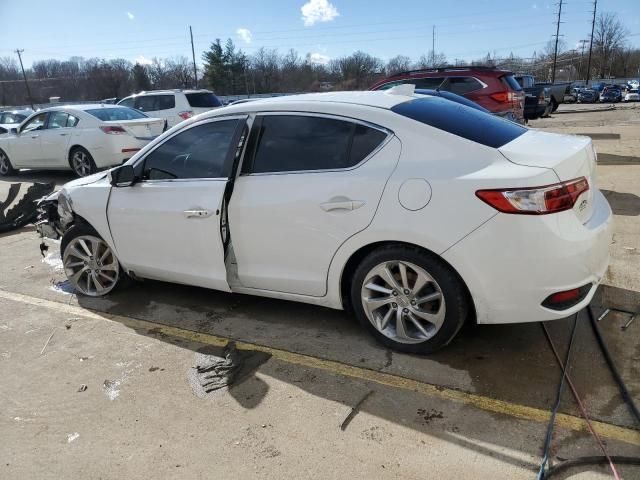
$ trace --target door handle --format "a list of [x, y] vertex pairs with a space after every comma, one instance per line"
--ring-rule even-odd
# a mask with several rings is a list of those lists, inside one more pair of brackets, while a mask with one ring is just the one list
[[322, 203], [320, 206], [321, 209], [327, 212], [337, 210], [344, 210], [351, 211], [361, 207], [366, 203], [362, 201], [346, 200], [340, 200], [338, 201], [333, 201]]
[[206, 218], [210, 216], [211, 216], [212, 212], [208, 210], [202, 209], [196, 209], [192, 210], [186, 210], [183, 212], [186, 218]]
[[30, 136], [32, 137], [30, 138], [34, 139], [39, 137], [39, 135], [35, 134]]
[[69, 134], [67, 133], [59, 133], [60, 136], [66, 136]]

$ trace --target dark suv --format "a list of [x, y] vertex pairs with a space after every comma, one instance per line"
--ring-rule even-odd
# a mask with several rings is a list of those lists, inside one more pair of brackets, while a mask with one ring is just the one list
[[493, 113], [521, 123], [524, 123], [524, 93], [521, 87], [515, 79], [512, 72], [489, 67], [448, 67], [433, 69], [425, 69], [402, 72], [386, 78], [373, 85], [369, 90], [378, 90], [387, 89], [400, 84], [414, 84], [417, 89], [423, 89], [446, 90], [463, 96], [487, 109]]

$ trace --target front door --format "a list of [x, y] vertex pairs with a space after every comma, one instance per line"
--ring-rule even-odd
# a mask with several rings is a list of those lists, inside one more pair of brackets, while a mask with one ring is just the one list
[[151, 151], [134, 166], [140, 181], [131, 187], [113, 188], [108, 207], [108, 217], [117, 255], [123, 265], [140, 276], [228, 291], [224, 259], [225, 255], [220, 223], [224, 192], [247, 117], [227, 118], [200, 122], [177, 132]]
[[238, 279], [243, 287], [322, 297], [326, 292], [326, 281], [331, 260], [342, 243], [369, 225], [375, 213], [386, 182], [396, 166], [400, 153], [400, 142], [388, 131], [358, 122], [327, 116], [282, 113], [258, 115], [254, 123], [241, 174], [236, 180], [229, 207], [229, 224], [233, 249], [236, 258]]
[[54, 168], [69, 167], [69, 159], [67, 155], [67, 149], [75, 123], [78, 122], [76, 118], [63, 111], [51, 111], [49, 115], [48, 121], [45, 129], [40, 131], [43, 166]]
[[11, 140], [11, 161], [14, 167], [19, 168], [26, 168], [41, 167], [43, 162], [42, 156], [41, 139], [41, 134], [45, 127], [48, 114], [46, 112], [34, 116], [23, 125], [16, 136]]

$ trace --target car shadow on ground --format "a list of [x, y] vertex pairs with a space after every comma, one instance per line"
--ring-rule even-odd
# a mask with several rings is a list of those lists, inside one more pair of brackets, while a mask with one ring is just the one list
[[77, 178], [71, 171], [50, 171], [44, 172], [40, 170], [19, 170], [12, 175], [4, 177], [2, 177], [2, 180], [10, 183], [27, 182], [53, 183], [57, 188], [74, 179]]
[[617, 192], [610, 190], [601, 190], [604, 195], [607, 199], [610, 205], [612, 210], [615, 215], [632, 216], [640, 216], [640, 197], [632, 193]]
[[[409, 355], [392, 352], [379, 345], [350, 317], [343, 312], [297, 303], [220, 292], [159, 282], [145, 281], [128, 290], [113, 293], [105, 299], [78, 297], [79, 304], [91, 310], [150, 321], [160, 325], [179, 328], [316, 357], [370, 370], [383, 372], [435, 385], [547, 410], [551, 407], [561, 373], [539, 324], [477, 326], [468, 324], [448, 347], [430, 356]], [[488, 426], [459, 435], [460, 425], [453, 419], [441, 421], [436, 399], [406, 390], [389, 389], [377, 384], [349, 377], [341, 377], [336, 388], [326, 389], [326, 382], [314, 382], [315, 377], [329, 374], [324, 371], [281, 362], [268, 362], [259, 367], [260, 373], [288, 383], [318, 396], [353, 407], [368, 390], [385, 390], [385, 394], [362, 404], [360, 410], [389, 421], [421, 430], [484, 454], [497, 455], [482, 445], [497, 444], [509, 449], [519, 444], [506, 423], [514, 420], [501, 414], [489, 413]], [[634, 426], [600, 354], [586, 315], [581, 315], [573, 356], [572, 381], [587, 400], [592, 418], [624, 426]], [[625, 318], [611, 314], [601, 326], [612, 343], [611, 349], [634, 396], [640, 395], [640, 372], [632, 357], [640, 355], [640, 335], [620, 331], [620, 324]], [[245, 408], [255, 408], [268, 391], [263, 382], [257, 382], [252, 374], [228, 391]], [[138, 334], [159, 339], [199, 353], [212, 350], [206, 345], [162, 333], [156, 328], [136, 329]], [[572, 318], [548, 323], [551, 334], [562, 356], [570, 335]], [[570, 396], [565, 394], [560, 411], [575, 415], [579, 414]], [[569, 432], [570, 442], [583, 442], [589, 435], [585, 432]], [[523, 466], [522, 457], [507, 457], [502, 460]], [[542, 436], [545, 425], [538, 424]], [[536, 457], [538, 451], [526, 452]]]
[[598, 153], [597, 163], [603, 165], [640, 165], [640, 157], [632, 156], [619, 155], [606, 153]]

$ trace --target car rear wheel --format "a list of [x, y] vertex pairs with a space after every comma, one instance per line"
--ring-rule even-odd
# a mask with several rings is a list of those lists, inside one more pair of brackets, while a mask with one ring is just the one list
[[364, 259], [355, 272], [351, 288], [351, 300], [353, 309], [359, 321], [383, 344], [398, 351], [424, 354], [433, 352], [449, 343], [464, 323], [469, 310], [469, 300], [465, 287], [455, 272], [444, 262], [434, 255], [414, 247], [404, 246], [390, 246], [376, 250]]
[[81, 147], [75, 147], [70, 154], [70, 164], [75, 174], [79, 177], [83, 177], [95, 173], [97, 169], [93, 159], [89, 152], [85, 149]]
[[61, 249], [64, 269], [68, 279], [77, 292], [87, 296], [96, 297], [104, 296], [121, 284], [126, 274], [121, 268], [115, 255], [109, 246], [94, 229], [85, 224], [79, 224], [70, 228], [64, 235], [61, 242]]
[[558, 109], [559, 105], [555, 100], [556, 99], [552, 99], [551, 104], [551, 111], [554, 112]]
[[0, 149], [0, 176], [5, 176], [12, 175], [15, 171], [8, 157], [4, 151]]

